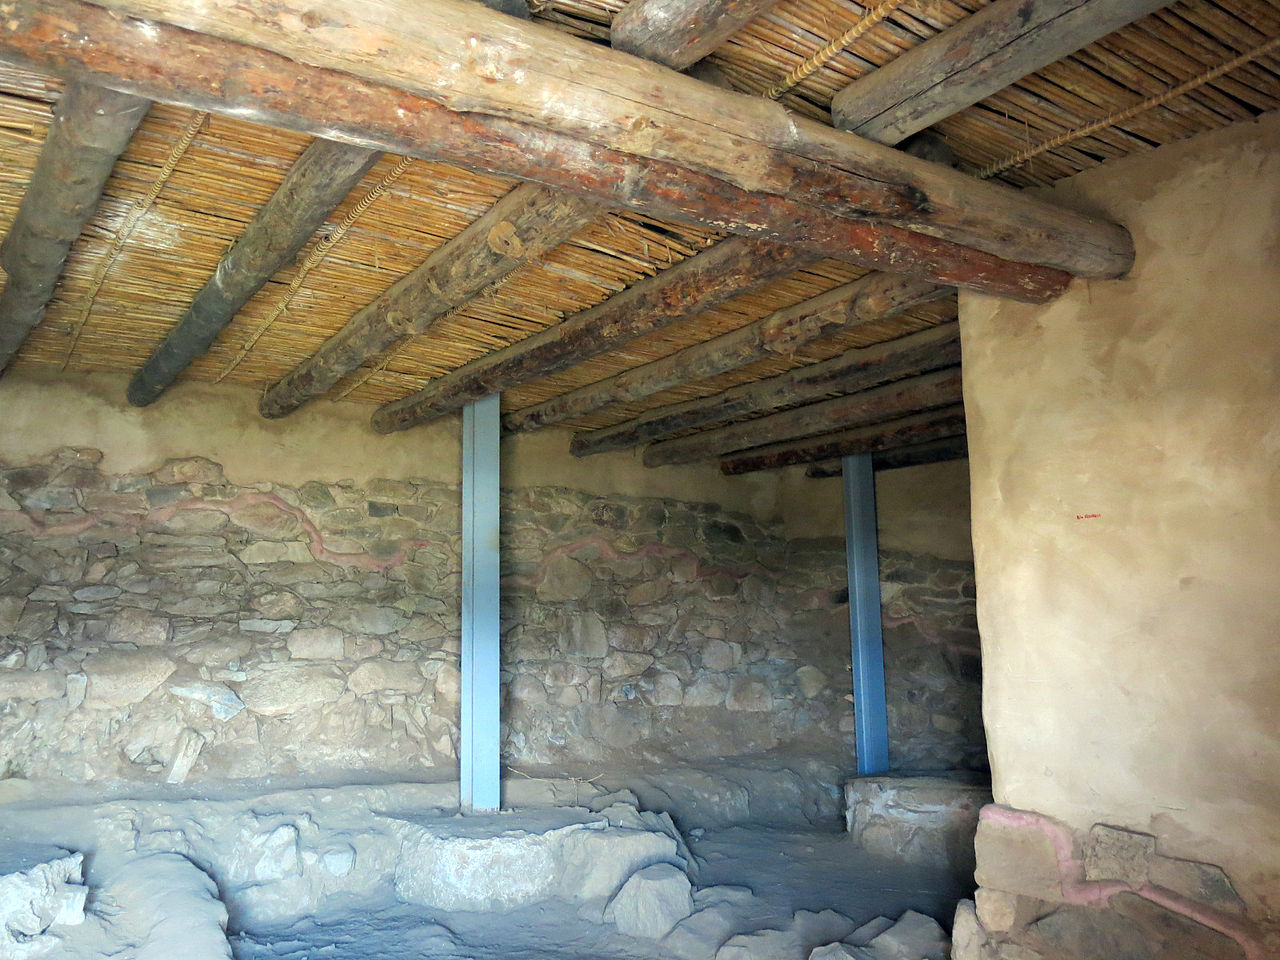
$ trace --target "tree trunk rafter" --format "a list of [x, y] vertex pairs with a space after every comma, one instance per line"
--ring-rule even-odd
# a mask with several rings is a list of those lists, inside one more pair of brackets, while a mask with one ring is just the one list
[[[1132, 263], [1132, 242], [1124, 230], [790, 115], [779, 105], [728, 93], [662, 68], [459, 0], [414, 6], [410, 17], [404, 0], [368, 0], [358, 26], [338, 0], [275, 0], [244, 19], [198, 0], [111, 0], [109, 7], [127, 16], [152, 17], [144, 37], [128, 19], [112, 25], [79, 0], [13, 0], [0, 37], [8, 56], [73, 66], [76, 61], [129, 87], [158, 84], [163, 98], [179, 100], [233, 98], [242, 118], [258, 113], [272, 97], [254, 68], [289, 66], [292, 77], [274, 92], [283, 114], [315, 134], [420, 155], [444, 125], [464, 124], [477, 144], [450, 143], [438, 156], [471, 165], [488, 140], [506, 148], [502, 169], [480, 164], [484, 170], [535, 179], [634, 209], [642, 191], [648, 213], [791, 242], [847, 245], [839, 256], [944, 282], [984, 284], [985, 277], [968, 277], [983, 252], [1004, 263], [1029, 262], [1086, 276], [1116, 276]], [[330, 69], [381, 88], [382, 96], [347, 111], [304, 87], [323, 84]], [[222, 37], [182, 35], [182, 56], [162, 57], [180, 35], [163, 26], [175, 22]], [[402, 146], [386, 142], [386, 134], [410, 125], [417, 134]], [[353, 90], [336, 100], [351, 103]]]
[[267, 203], [260, 208], [231, 249], [222, 257], [212, 276], [196, 295], [186, 312], [132, 379], [126, 392], [131, 405], [144, 406], [154, 402], [196, 358], [208, 351], [222, 330], [230, 324], [240, 310], [278, 271], [292, 264], [307, 243], [379, 158], [380, 152], [318, 139], [306, 148]]
[[0, 264], [6, 275], [0, 298], [0, 372], [7, 365], [45, 315], [71, 247], [97, 209], [111, 172], [151, 105], [146, 99], [74, 81], [69, 84], [55, 108], [53, 118], [17, 214], [0, 247]]
[[694, 462], [773, 443], [814, 436], [843, 428], [860, 427], [896, 419], [924, 410], [931, 410], [960, 403], [962, 398], [961, 375], [958, 367], [902, 380], [828, 400], [672, 440], [653, 444], [645, 448], [642, 460], [647, 467]]
[[961, 363], [958, 326], [952, 322], [893, 341], [849, 351], [820, 363], [806, 365], [780, 375], [743, 384], [708, 397], [662, 407], [614, 426], [576, 433], [570, 447], [577, 457], [626, 448], [680, 434], [765, 414], [797, 402], [822, 400], [832, 394], [848, 394]]

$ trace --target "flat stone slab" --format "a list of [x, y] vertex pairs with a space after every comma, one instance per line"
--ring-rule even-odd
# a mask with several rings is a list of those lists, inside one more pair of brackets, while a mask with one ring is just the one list
[[878, 776], [851, 779], [845, 783], [846, 828], [852, 839], [870, 853], [901, 859], [913, 864], [948, 867], [959, 876], [972, 874], [975, 866], [974, 843], [980, 809], [993, 801], [989, 784], [934, 776]]

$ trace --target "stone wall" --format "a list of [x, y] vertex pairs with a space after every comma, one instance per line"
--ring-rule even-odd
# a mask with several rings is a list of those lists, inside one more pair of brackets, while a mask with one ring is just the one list
[[893, 772], [906, 773], [988, 769], [981, 709], [981, 665], [976, 613], [976, 595], [973, 562], [894, 550], [880, 551], [886, 692], [889, 717], [890, 767]]
[[[987, 843], [997, 844], [979, 878], [984, 888], [1068, 904], [1034, 935], [1035, 915], [1010, 925], [981, 956], [1280, 956], [1280, 738], [1280, 607], [1275, 603], [1280, 556], [1280, 381], [1277, 267], [1280, 257], [1280, 114], [1274, 114], [1106, 165], [1056, 186], [1053, 197], [1126, 223], [1138, 253], [1132, 275], [1118, 281], [1077, 281], [1052, 305], [1029, 306], [962, 293], [961, 315], [985, 684], [984, 701], [997, 803], [992, 830], [978, 834], [979, 862]], [[1080, 859], [1098, 824], [1128, 833], [1126, 864], [1088, 874]], [[1165, 952], [1128, 950], [1152, 924], [1164, 931]], [[1207, 883], [1166, 880], [1174, 870]], [[1215, 892], [1230, 888], [1231, 904], [1218, 903]]]
[[[408, 777], [454, 776], [458, 687], [459, 495], [456, 485], [428, 479], [330, 483], [230, 483], [217, 463], [198, 458], [171, 461], [151, 472], [108, 473], [93, 449], [68, 448], [0, 470], [0, 751], [6, 776], [164, 780]], [[707, 505], [536, 486], [504, 493], [504, 659], [509, 763], [581, 771], [757, 754], [774, 748], [839, 760], [852, 756], [847, 641], [840, 544], [832, 541], [786, 541], [748, 517]]]

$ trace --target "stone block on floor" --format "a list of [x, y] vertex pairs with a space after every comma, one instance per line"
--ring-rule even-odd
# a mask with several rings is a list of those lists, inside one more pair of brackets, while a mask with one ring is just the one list
[[1052, 902], [1062, 901], [1061, 872], [1055, 846], [1048, 834], [1034, 825], [1000, 819], [994, 817], [980, 819], [975, 839], [976, 865], [975, 877], [980, 886]]
[[957, 877], [970, 878], [975, 866], [973, 847], [980, 809], [991, 801], [990, 785], [945, 777], [923, 776], [877, 776], [851, 779], [845, 783], [846, 826], [851, 838], [870, 853], [926, 866], [948, 866]]
[[86, 890], [82, 883], [82, 855], [52, 846], [23, 843], [6, 843], [0, 846], [0, 957], [16, 960], [52, 955], [59, 942], [58, 937], [48, 931], [55, 925], [73, 925], [83, 922]]
[[641, 869], [631, 876], [609, 903], [603, 918], [615, 924], [620, 932], [630, 936], [659, 939], [669, 934], [678, 923], [690, 916], [693, 910], [691, 885], [685, 873], [671, 864], [661, 863]]

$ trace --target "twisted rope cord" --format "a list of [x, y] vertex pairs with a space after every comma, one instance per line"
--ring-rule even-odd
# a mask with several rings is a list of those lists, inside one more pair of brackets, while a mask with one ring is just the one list
[[190, 120], [163, 163], [156, 179], [143, 197], [136, 201], [115, 233], [105, 255], [99, 263], [91, 280], [90, 287], [74, 325], [71, 341], [62, 361], [60, 369], [65, 371], [77, 348], [109, 271], [143, 217], [151, 208], [210, 115], [206, 112], [198, 112]]
[[1103, 117], [1062, 133], [984, 167], [976, 175], [982, 179], [988, 179], [1004, 171], [1027, 162], [1035, 157], [1154, 109], [1280, 47], [1280, 35], [1270, 39], [1159, 94], [1113, 112]]
[[242, 345], [230, 362], [217, 377], [215, 382], [221, 382], [234, 371], [278, 318], [286, 311], [292, 300], [301, 289], [310, 273], [319, 265], [342, 240], [356, 222], [403, 174], [414, 162], [414, 158], [404, 156], [390, 171], [357, 202], [335, 229], [315, 244], [289, 284], [282, 298]]
[[883, 0], [880, 4], [866, 12], [855, 25], [804, 61], [786, 75], [779, 83], [772, 87], [764, 94], [768, 99], [776, 100], [784, 94], [826, 65], [847, 47], [877, 25], [905, 1], [903, 0]]
[[[334, 399], [342, 400], [371, 379], [386, 369], [392, 359], [399, 355], [414, 339], [413, 335], [405, 338], [390, 348], [383, 356], [380, 362], [367, 368], [366, 372], [358, 378], [351, 378], [352, 382]], [[463, 303], [445, 312], [431, 322], [433, 326], [449, 320], [468, 309], [481, 297], [490, 297], [511, 280], [519, 270], [513, 270], [494, 281]]]

